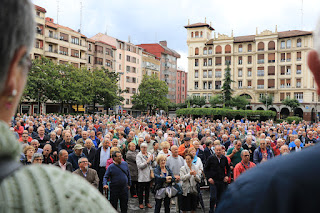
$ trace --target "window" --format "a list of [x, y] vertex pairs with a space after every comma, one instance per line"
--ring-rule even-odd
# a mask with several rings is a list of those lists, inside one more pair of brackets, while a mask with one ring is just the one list
[[221, 69], [216, 69], [215, 72], [215, 77], [218, 78], [222, 76], [222, 72]]
[[60, 46], [60, 49], [59, 54], [66, 55], [68, 55], [68, 48]]
[[221, 57], [217, 57], [215, 58], [216, 60], [215, 66], [216, 64], [218, 66], [222, 64], [221, 60], [222, 62]]
[[291, 98], [291, 94], [290, 93], [286, 93], [286, 98], [290, 99]]
[[130, 66], [126, 66], [126, 72], [129, 73], [130, 71]]
[[204, 47], [203, 51], [203, 55], [207, 55], [207, 47]]
[[252, 88], [252, 81], [250, 80], [247, 81], [247, 86], [248, 88]]
[[270, 41], [268, 44], [268, 50], [275, 50], [275, 42], [274, 41]]
[[301, 39], [299, 39], [301, 38], [297, 39], [297, 47], [301, 47], [302, 45]]
[[258, 67], [257, 77], [258, 76], [264, 76], [264, 67]]
[[212, 66], [212, 58], [209, 58], [208, 61], [208, 66]]
[[195, 70], [195, 78], [198, 78], [199, 77], [199, 73], [198, 70]]
[[71, 39], [71, 43], [79, 45], [79, 38], [75, 37], [72, 36]]
[[238, 64], [241, 65], [242, 65], [242, 56], [239, 56], [238, 59]]
[[199, 64], [199, 59], [195, 59], [195, 66], [198, 66]]
[[304, 101], [303, 100], [303, 92], [296, 92], [298, 93], [294, 93], [294, 98], [298, 100], [300, 102]]
[[198, 82], [195, 82], [194, 87], [194, 89], [198, 89]]
[[284, 75], [285, 75], [285, 66], [281, 66], [281, 73], [279, 74]]
[[91, 64], [91, 56], [88, 56], [88, 63]]
[[291, 61], [291, 53], [287, 53], [287, 57], [286, 61], [289, 62]]
[[283, 62], [287, 61], [285, 59], [285, 53], [281, 53], [281, 57], [280, 61]]
[[238, 88], [242, 88], [242, 81], [238, 81]]
[[286, 46], [288, 49], [291, 48], [291, 40], [287, 40], [287, 45]]
[[71, 55], [72, 57], [76, 57], [79, 58], [79, 50], [77, 50], [71, 49]]
[[264, 62], [264, 54], [259, 54], [258, 57], [258, 64], [263, 64]]
[[207, 59], [203, 59], [203, 66], [207, 66]]
[[238, 72], [238, 77], [242, 77], [242, 69], [239, 69]]
[[280, 82], [280, 88], [285, 88], [285, 79], [281, 79]]
[[225, 53], [231, 53], [231, 46], [230, 45], [226, 45], [225, 48]]
[[286, 79], [286, 87], [289, 88], [291, 87], [291, 79]]
[[275, 74], [275, 66], [268, 66], [268, 76], [274, 76]]
[[216, 54], [221, 54], [222, 52], [222, 47], [219, 45], [217, 46], [215, 52], [216, 50]]
[[242, 52], [243, 50], [241, 43], [238, 48], [238, 52]]
[[207, 78], [207, 70], [203, 70], [203, 78]]
[[297, 52], [297, 61], [301, 61], [302, 57], [301, 56], [301, 52]]
[[209, 47], [208, 54], [211, 55], [212, 53], [212, 47]]
[[252, 76], [252, 68], [248, 68], [247, 72], [247, 76], [250, 77]]
[[264, 87], [264, 79], [259, 79], [257, 82], [257, 88], [259, 89], [263, 89]]
[[131, 58], [128, 54], [126, 57], [127, 62], [130, 62], [131, 60]]
[[248, 56], [248, 64], [252, 64], [252, 56]]
[[119, 66], [119, 70], [121, 70], [121, 63]]
[[53, 38], [53, 31], [49, 30], [49, 37], [52, 38]]
[[262, 93], [260, 93], [259, 96], [260, 99], [264, 97], [266, 95]]
[[199, 48], [197, 46], [195, 49], [195, 55], [199, 55]]
[[296, 79], [296, 86], [297, 88], [301, 88], [301, 79]]
[[103, 65], [103, 59], [101, 58], [95, 57], [95, 64], [102, 65]]
[[248, 44], [248, 52], [252, 52], [252, 44]]
[[263, 42], [259, 42], [258, 45], [258, 51], [264, 51], [264, 43]]
[[119, 54], [119, 60], [121, 60], [121, 54]]
[[92, 47], [90, 43], [88, 49], [90, 52], [92, 49]]
[[291, 75], [291, 66], [287, 66], [286, 71], [286, 75]]
[[286, 98], [283, 97], [285, 97], [285, 93], [280, 93], [280, 101], [282, 101]]
[[203, 89], [207, 89], [207, 82], [203, 82]]
[[60, 40], [62, 40], [68, 42], [69, 35], [68, 35], [64, 33], [60, 33]]
[[208, 84], [208, 89], [212, 89], [212, 81], [209, 81]]
[[269, 53], [268, 56], [268, 63], [275, 63], [275, 53]]
[[268, 79], [268, 88], [270, 89], [271, 88], [275, 88], [275, 79]]
[[195, 37], [194, 36], [194, 33], [192, 31], [191, 33], [191, 38]]
[[231, 65], [231, 56], [226, 56], [225, 59], [225, 65], [229, 65], [227, 64]]
[[126, 99], [126, 104], [129, 105], [130, 103], [130, 99]]
[[201, 30], [200, 35], [201, 39], [203, 36], [203, 32]]
[[208, 70], [208, 78], [212, 78], [212, 70]]
[[215, 81], [215, 89], [221, 89], [221, 81]]
[[103, 47], [98, 45], [95, 46], [95, 51], [98, 53], [103, 53]]
[[301, 69], [301, 65], [297, 65], [296, 68], [296, 74], [301, 74], [302, 73]]
[[134, 77], [132, 77], [132, 83], [137, 83], [136, 78]]
[[281, 49], [285, 49], [285, 41], [281, 41], [280, 49], [281, 47]]

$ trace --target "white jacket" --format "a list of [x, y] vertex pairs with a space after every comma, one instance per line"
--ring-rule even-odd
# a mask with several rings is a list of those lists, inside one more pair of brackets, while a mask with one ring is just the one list
[[147, 163], [147, 160], [150, 156], [151, 155], [148, 151], [147, 154], [147, 158], [141, 153], [141, 151], [137, 154], [136, 158], [136, 162], [138, 169], [138, 182], [150, 182], [151, 180], [150, 176], [150, 172], [152, 168], [151, 164], [153, 163], [151, 162]]

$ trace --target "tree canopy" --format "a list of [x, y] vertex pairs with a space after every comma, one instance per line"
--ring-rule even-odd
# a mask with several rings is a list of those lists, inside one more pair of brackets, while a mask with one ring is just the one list
[[287, 98], [283, 100], [282, 103], [287, 106], [291, 108], [292, 110], [293, 113], [295, 109], [300, 106], [300, 104], [298, 100], [297, 99], [293, 99]]

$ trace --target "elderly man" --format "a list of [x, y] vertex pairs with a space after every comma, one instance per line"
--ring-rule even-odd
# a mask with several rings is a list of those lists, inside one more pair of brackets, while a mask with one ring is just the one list
[[72, 165], [73, 169], [73, 171], [74, 171], [79, 168], [78, 161], [81, 157], [86, 157], [84, 153], [83, 155], [83, 148], [80, 144], [76, 144], [74, 147], [74, 152], [70, 154], [69, 153], [68, 160]]
[[42, 154], [43, 150], [44, 149], [39, 148], [40, 145], [38, 141], [39, 140], [33, 139], [30, 144], [32, 146], [35, 148], [35, 153], [39, 153]]
[[34, 139], [38, 140], [40, 144], [40, 148], [43, 148], [46, 143], [49, 142], [50, 139], [48, 135], [46, 133], [45, 135], [45, 130], [44, 128], [40, 126], [39, 128], [38, 126], [38, 131], [37, 129], [38, 134]]
[[250, 161], [253, 161], [253, 154], [256, 148], [257, 148], [255, 144], [252, 143], [252, 137], [253, 136], [249, 135], [246, 137], [246, 141], [245, 143], [242, 147], [244, 148], [242, 149], [248, 150], [250, 155]]
[[273, 152], [271, 152], [271, 150], [267, 148], [267, 143], [265, 139], [260, 139], [260, 146], [254, 151], [253, 162], [256, 164], [267, 161], [269, 159], [273, 157], [274, 157]]
[[215, 150], [215, 155], [211, 155], [207, 160], [206, 164], [204, 168], [205, 174], [207, 179], [208, 179], [210, 190], [210, 209], [209, 213], [213, 213], [214, 212], [215, 204], [219, 204], [218, 203], [222, 194], [225, 190], [227, 186], [227, 184], [228, 178], [230, 174], [230, 169], [227, 158], [223, 155], [222, 154], [222, 146], [220, 145], [216, 145]]
[[184, 142], [183, 144], [179, 146], [178, 150], [178, 154], [183, 157], [184, 157], [185, 153], [185, 150], [194, 146], [191, 144], [190, 143], [191, 138], [190, 137], [186, 137], [184, 138]]
[[33, 164], [42, 164], [43, 159], [43, 155], [40, 153], [34, 153], [32, 157], [31, 162]]
[[61, 151], [59, 150], [65, 149], [69, 154], [73, 152], [73, 148], [75, 145], [75, 143], [71, 140], [72, 138], [71, 139], [71, 134], [68, 130], [64, 135], [63, 140], [59, 145], [58, 148], [59, 153]]
[[284, 144], [284, 140], [280, 138], [278, 138], [277, 141], [276, 145], [272, 147], [274, 155], [275, 156], [281, 155], [280, 154], [280, 150], [281, 146], [285, 145]]
[[[109, 166], [103, 178], [103, 188], [108, 189], [109, 189], [110, 186], [110, 202], [115, 209], [117, 209], [118, 205], [119, 200], [120, 201], [120, 205], [121, 213], [126, 213], [128, 208], [128, 188], [130, 188], [131, 184], [131, 178], [127, 162], [123, 161], [122, 160], [122, 156], [120, 152], [119, 151], [115, 151], [112, 155], [113, 161], [114, 163]], [[110, 182], [110, 184], [108, 187], [107, 182], [109, 178]]]
[[235, 140], [235, 144], [233, 148], [228, 149], [226, 156], [230, 158], [232, 162], [233, 165], [237, 165], [241, 160], [241, 154], [242, 150], [243, 150], [241, 141], [239, 140]]
[[[302, 150], [303, 146], [303, 145], [300, 140], [301, 139], [295, 139], [294, 144], [295, 142], [295, 146], [291, 148], [291, 152], [298, 152]], [[289, 147], [290, 149], [290, 146]]]
[[93, 163], [92, 168], [96, 170], [98, 174], [99, 180], [99, 190], [103, 195], [103, 177], [106, 171], [106, 165], [107, 161], [110, 157], [110, 148], [109, 146], [111, 142], [109, 141], [111, 140], [105, 137], [102, 143], [102, 146], [98, 148], [95, 154]]
[[280, 151], [281, 155], [285, 155], [290, 153], [290, 149], [289, 149], [288, 145], [285, 144], [281, 146]]
[[96, 188], [98, 188], [99, 183], [99, 179], [97, 173], [94, 169], [89, 168], [89, 162], [87, 158], [85, 157], [81, 157], [78, 161], [79, 168], [73, 172], [73, 173], [78, 175], [84, 178], [91, 184]]
[[83, 150], [83, 152], [86, 156], [89, 162], [89, 166], [91, 166], [93, 163], [96, 151], [96, 149], [93, 144], [91, 139], [86, 139], [84, 146], [85, 146]]
[[236, 180], [240, 175], [241, 174], [247, 170], [256, 166], [253, 162], [250, 161], [250, 155], [249, 151], [245, 149], [245, 150], [242, 151], [241, 154], [242, 161], [238, 163], [235, 167], [233, 171], [234, 176], [234, 180]]
[[[29, 145], [29, 142], [31, 142], [32, 140], [32, 138], [30, 137], [29, 137], [29, 136], [27, 132], [24, 132], [21, 137], [21, 141], [19, 138], [19, 140], [23, 146], [23, 144]], [[31, 139], [30, 141], [29, 140], [29, 138]]]
[[43, 164], [54, 164], [56, 160], [55, 161], [55, 157], [51, 154], [52, 152], [52, 148], [50, 144], [46, 144], [43, 149]]
[[87, 131], [82, 131], [81, 135], [82, 137], [77, 140], [76, 143], [76, 144], [80, 144], [80, 145], [84, 146], [85, 142], [89, 135]]
[[54, 165], [59, 167], [63, 170], [65, 171], [69, 171], [72, 172], [73, 170], [72, 165], [69, 161], [68, 163], [68, 153], [67, 151], [62, 149], [61, 151], [60, 149], [59, 156], [59, 160], [55, 163], [54, 164]]
[[[231, 143], [227, 135], [225, 134], [223, 134], [221, 138], [221, 144], [226, 147], [225, 148], [227, 151], [229, 147], [231, 144]], [[234, 138], [235, 138], [233, 134], [232, 136]]]

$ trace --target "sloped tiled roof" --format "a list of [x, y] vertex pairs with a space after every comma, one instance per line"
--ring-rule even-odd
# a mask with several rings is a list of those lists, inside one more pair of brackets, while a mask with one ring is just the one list
[[82, 36], [80, 37], [87, 38], [86, 36], [68, 27], [61, 25], [53, 23], [49, 21], [46, 21], [46, 26], [50, 27], [55, 29], [60, 28], [70, 31], [77, 33], [78, 33]]
[[46, 12], [45, 8], [41, 7], [37, 5], [34, 5], [36, 10], [40, 11], [44, 13], [46, 13]]
[[312, 35], [312, 31], [308, 31], [294, 30], [290, 30], [292, 31], [287, 31], [279, 32], [278, 35], [279, 38], [285, 38], [292, 37], [301, 36], [308, 35]]
[[234, 43], [243, 42], [251, 42], [255, 40], [255, 35], [250, 35], [246, 36], [242, 36], [234, 37]]
[[197, 23], [193, 24], [184, 26], [186, 28], [192, 28], [203, 27], [207, 27], [211, 30], [214, 30], [214, 28], [212, 28], [209, 24], [203, 23]]

